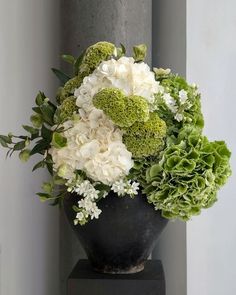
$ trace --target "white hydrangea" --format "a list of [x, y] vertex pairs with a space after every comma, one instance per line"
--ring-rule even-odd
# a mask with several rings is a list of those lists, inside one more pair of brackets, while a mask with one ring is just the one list
[[75, 177], [74, 172], [77, 170], [85, 171], [86, 175], [95, 181], [99, 181], [105, 184], [109, 185], [128, 174], [133, 165], [132, 154], [128, 151], [126, 147], [122, 142], [122, 134], [121, 130], [115, 127], [111, 120], [108, 119], [101, 111], [94, 109], [88, 114], [81, 114], [81, 120], [75, 122], [71, 121], [67, 121], [64, 125], [65, 130], [63, 134], [67, 139], [67, 144], [65, 147], [58, 149], [53, 147], [48, 151], [52, 156], [54, 164], [53, 166], [55, 171], [61, 171], [60, 176], [66, 179], [72, 179]]
[[155, 80], [155, 76], [147, 64], [143, 62], [139, 63], [135, 63], [134, 59], [131, 57], [122, 57], [118, 60], [112, 59], [107, 61], [103, 61], [95, 71], [89, 76], [84, 78], [82, 85], [77, 89], [76, 89], [74, 94], [77, 98], [76, 105], [81, 108], [87, 112], [89, 112], [94, 108], [92, 103], [92, 99], [94, 95], [104, 88], [116, 88], [120, 89], [127, 95], [139, 95], [143, 97], [151, 104], [155, 101], [154, 93], [163, 93], [163, 88], [158, 81]]

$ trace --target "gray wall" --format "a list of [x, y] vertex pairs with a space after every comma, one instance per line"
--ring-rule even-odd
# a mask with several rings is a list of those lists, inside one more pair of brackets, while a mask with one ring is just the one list
[[[184, 76], [186, 75], [186, 0], [158, 0], [153, 2], [153, 66], [167, 68], [171, 68], [173, 72], [178, 73]], [[153, 254], [153, 258], [161, 258], [162, 260], [166, 276], [167, 290], [167, 295], [187, 295], [186, 284], [187, 284], [186, 265], [186, 223], [179, 221], [171, 221], [163, 233], [157, 246]]]
[[236, 206], [235, 189], [235, 177], [236, 161], [235, 157], [236, 143], [235, 129], [236, 131], [235, 116], [236, 101], [235, 96], [236, 41], [235, 37], [236, 27], [236, 4], [235, 0], [222, 1], [218, 0], [189, 0], [187, 10], [187, 76], [189, 80], [198, 84], [202, 93], [202, 102], [205, 119], [205, 134], [212, 140], [226, 140], [230, 148], [233, 152], [232, 161], [233, 174], [228, 184], [218, 194], [218, 201], [211, 209], [207, 210], [187, 224], [187, 243], [188, 295], [209, 295], [236, 294], [235, 274], [236, 257], [235, 253], [236, 245], [236, 225], [235, 210]]
[[[58, 209], [42, 204], [34, 194], [40, 190], [41, 181], [48, 178], [47, 173], [39, 172], [31, 173], [33, 161], [24, 165], [19, 162], [17, 155], [6, 161], [5, 152], [1, 147], [0, 152], [0, 291], [0, 295], [47, 295], [58, 294], [59, 290], [58, 269], [58, 236], [59, 232], [58, 219]], [[20, 125], [24, 123], [29, 123], [29, 118], [35, 95], [39, 89], [43, 89], [51, 96], [55, 90], [55, 79], [50, 72], [50, 67], [57, 65], [58, 57], [58, 5], [56, 0], [12, 0], [10, 1], [0, 1], [0, 87], [1, 91], [0, 100], [0, 135], [11, 131], [18, 133], [22, 132]]]

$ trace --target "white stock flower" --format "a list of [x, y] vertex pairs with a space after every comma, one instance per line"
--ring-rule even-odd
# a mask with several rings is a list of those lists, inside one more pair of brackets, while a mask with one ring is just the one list
[[111, 190], [115, 192], [119, 196], [123, 196], [126, 194], [131, 195], [129, 196], [134, 196], [138, 194], [139, 187], [139, 183], [134, 181], [132, 183], [131, 180], [121, 179], [115, 182], [114, 182], [111, 188]]
[[187, 100], [188, 98], [187, 93], [183, 88], [180, 92], [179, 90], [179, 96], [180, 104], [184, 104]]
[[126, 147], [122, 142], [122, 133], [120, 129], [116, 128], [112, 122], [100, 110], [95, 109], [88, 114], [83, 114], [81, 120], [75, 122], [65, 123], [71, 127], [62, 134], [67, 138], [67, 145], [64, 147], [59, 149], [52, 147], [49, 151], [52, 157], [54, 163], [53, 167], [56, 172], [62, 167], [64, 172], [60, 176], [67, 179], [74, 178], [74, 171], [79, 170], [86, 171], [86, 175], [95, 181], [99, 181], [105, 184], [111, 184], [115, 181], [128, 174], [133, 165], [132, 154], [128, 151]]
[[176, 113], [178, 109], [178, 107], [177, 107], [175, 99], [168, 93], [164, 93], [163, 98], [167, 106], [171, 111], [172, 113]]
[[76, 102], [77, 106], [83, 109], [84, 111], [89, 112], [94, 108], [92, 103], [92, 99], [94, 95], [104, 88], [116, 88], [120, 89], [127, 95], [139, 95], [145, 98], [148, 103], [152, 104], [155, 99], [154, 94], [159, 93], [163, 93], [163, 88], [158, 81], [155, 80], [155, 76], [147, 64], [143, 62], [139, 63], [135, 63], [134, 59], [131, 57], [122, 57], [118, 60], [112, 59], [107, 61], [103, 61], [95, 71], [89, 76], [84, 78], [82, 85], [77, 89], [76, 89], [74, 94], [77, 98]]

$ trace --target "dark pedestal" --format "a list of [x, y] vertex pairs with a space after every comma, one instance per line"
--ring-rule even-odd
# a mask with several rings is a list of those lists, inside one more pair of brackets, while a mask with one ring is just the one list
[[134, 274], [102, 274], [94, 272], [91, 268], [89, 264], [88, 260], [80, 260], [74, 269], [69, 277], [68, 282], [68, 295], [165, 295], [165, 282], [164, 273], [161, 261], [157, 260], [151, 260], [147, 261], [145, 265], [145, 269], [141, 272]]

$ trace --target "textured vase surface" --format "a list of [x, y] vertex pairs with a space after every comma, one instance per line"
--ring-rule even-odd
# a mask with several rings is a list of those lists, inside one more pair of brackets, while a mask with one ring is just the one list
[[73, 230], [77, 236], [83, 247], [94, 270], [104, 273], [134, 273], [143, 270], [145, 262], [151, 253], [159, 236], [169, 220], [162, 217], [159, 210], [154, 210], [153, 206], [147, 203], [146, 197], [140, 193], [133, 199], [128, 196], [119, 197], [111, 191], [107, 197], [99, 201], [98, 206], [102, 211], [98, 219], [94, 219], [82, 226], [72, 224], [76, 214], [71, 207], [78, 203], [79, 197], [75, 195], [69, 195], [64, 201], [64, 210]]

